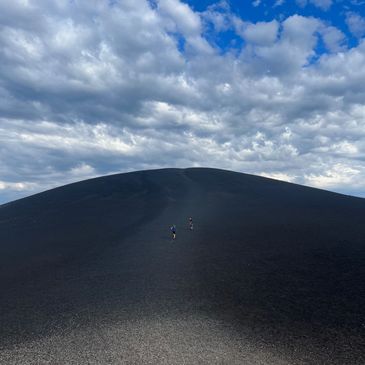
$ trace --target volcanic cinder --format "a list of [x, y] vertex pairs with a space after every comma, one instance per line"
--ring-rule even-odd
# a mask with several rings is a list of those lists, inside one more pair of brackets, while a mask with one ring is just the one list
[[[300, 364], [365, 364], [365, 200], [259, 177], [215, 169], [193, 168], [144, 171], [103, 177], [69, 185], [0, 206], [0, 364]], [[169, 228], [174, 223], [177, 227], [177, 238], [173, 242]], [[188, 217], [194, 218], [194, 231], [189, 230]]]

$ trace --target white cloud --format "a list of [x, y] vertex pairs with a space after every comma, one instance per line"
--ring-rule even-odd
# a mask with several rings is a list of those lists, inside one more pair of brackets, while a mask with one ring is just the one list
[[323, 38], [324, 43], [328, 50], [333, 51], [331, 52], [336, 52], [345, 50], [346, 46], [345, 48], [346, 37], [343, 32], [336, 28], [332, 26], [323, 26], [321, 30], [320, 31]]
[[364, 18], [358, 14], [353, 12], [348, 12], [346, 15], [346, 22], [349, 28], [349, 29], [356, 37], [361, 38], [365, 35], [365, 18]]
[[[0, 160], [1, 202], [15, 198], [18, 190], [25, 194], [85, 178], [117, 172], [159, 167], [213, 166], [361, 194], [365, 192], [365, 169], [359, 162], [365, 159], [365, 42], [347, 50], [343, 32], [317, 18], [294, 15], [279, 21], [249, 23], [232, 13], [226, 1], [201, 13], [195, 12], [187, 5], [177, 0], [163, 0], [154, 9], [144, 0], [126, 0], [109, 7], [104, 1], [73, 2], [32, 0], [25, 4], [15, 1], [8, 4], [0, 3], [0, 20], [4, 26], [0, 30], [0, 114]], [[243, 48], [222, 53], [207, 35], [208, 23], [213, 24], [214, 32], [233, 30], [245, 40]], [[330, 52], [322, 55], [315, 53], [320, 36]], [[179, 36], [186, 43], [182, 52]]]
[[320, 22], [318, 19], [311, 17], [307, 17], [296, 15], [294, 15], [284, 20], [283, 25], [283, 38], [291, 43], [300, 47], [311, 48], [311, 49], [315, 46], [316, 42], [315, 33], [320, 26]]
[[309, 3], [321, 9], [322, 10], [327, 11], [332, 6], [333, 2], [332, 0], [296, 0], [296, 2], [299, 6], [304, 7], [308, 5]]
[[201, 25], [200, 18], [197, 14], [192, 11], [188, 5], [182, 3], [178, 0], [159, 0], [158, 3], [159, 9], [161, 13], [168, 16], [172, 22], [171, 23], [171, 27], [182, 33], [186, 36], [199, 36], [201, 33]]
[[323, 10], [328, 10], [332, 5], [333, 1], [331, 0], [310, 0], [311, 4], [312, 3], [319, 8], [321, 8]]
[[85, 163], [83, 163], [71, 168], [70, 173], [70, 174], [75, 176], [79, 179], [81, 177], [86, 178], [95, 176], [95, 169], [91, 166]]
[[267, 29], [272, 29], [271, 38], [266, 39], [267, 44], [253, 44], [253, 47], [246, 47], [242, 53], [242, 57], [250, 66], [252, 72], [259, 72], [259, 74], [265, 73], [272, 76], [288, 77], [300, 71], [302, 67], [306, 66], [315, 53], [314, 49], [318, 41], [317, 31], [322, 26], [321, 22], [317, 19], [294, 15], [284, 20], [281, 24], [281, 32], [276, 42], [270, 44], [277, 36], [275, 31], [278, 26], [276, 22], [266, 23], [265, 25], [259, 24], [258, 32], [255, 32], [256, 28], [253, 29], [258, 41], [264, 42]]
[[276, 0], [273, 6], [273, 7], [277, 7], [283, 5], [285, 2], [285, 0]]
[[295, 181], [295, 177], [289, 175], [284, 173], [279, 172], [275, 172], [267, 173], [263, 172], [265, 173], [259, 173], [258, 175], [265, 177], [288, 182], [293, 182]]
[[5, 190], [24, 191], [33, 191], [36, 186], [36, 184], [35, 183], [23, 182], [10, 182], [0, 181], [0, 190]]
[[312, 174], [305, 176], [306, 181], [309, 185], [314, 186], [320, 188], [329, 189], [334, 188], [342, 186], [340, 185], [354, 184], [361, 175], [361, 170], [347, 165], [342, 163], [337, 163], [332, 166], [329, 169], [328, 166], [323, 166], [323, 172], [320, 174]]
[[159, 0], [158, 3], [160, 14], [165, 17], [165, 22], [166, 26], [169, 31], [181, 33], [187, 42], [187, 43], [194, 51], [203, 52], [208, 54], [213, 52], [208, 42], [201, 36], [202, 26], [200, 18], [188, 5], [183, 3], [178, 0]]
[[223, 32], [228, 30], [232, 28], [232, 24], [234, 15], [230, 11], [230, 7], [227, 1], [223, 0], [218, 3], [215, 3], [209, 6], [205, 11], [201, 13], [201, 15], [203, 22], [209, 22], [213, 25], [216, 32]]
[[279, 26], [278, 21], [274, 20], [270, 22], [260, 22], [253, 24], [248, 24], [245, 28], [242, 35], [247, 42], [254, 43], [258, 45], [270, 45], [274, 43], [277, 38], [278, 30]]

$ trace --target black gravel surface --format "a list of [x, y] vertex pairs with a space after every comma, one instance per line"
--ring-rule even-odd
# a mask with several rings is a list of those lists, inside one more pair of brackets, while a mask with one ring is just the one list
[[[365, 358], [365, 200], [259, 177], [220, 170], [195, 168], [191, 169], [167, 169], [129, 173], [94, 179], [52, 190], [0, 206], [0, 364], [295, 364], [364, 365]], [[173, 242], [168, 228], [174, 223], [177, 227], [177, 238]], [[194, 218], [194, 231], [189, 230], [189, 215]]]

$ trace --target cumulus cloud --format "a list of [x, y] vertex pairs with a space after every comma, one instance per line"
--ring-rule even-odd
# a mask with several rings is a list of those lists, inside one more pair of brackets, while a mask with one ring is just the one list
[[230, 12], [230, 6], [227, 1], [221, 0], [220, 2], [209, 5], [205, 11], [201, 13], [203, 23], [210, 23], [213, 27], [217, 33], [224, 32], [231, 29], [233, 24], [233, 19], [235, 18], [234, 14]]
[[324, 26], [320, 31], [321, 34], [323, 38], [324, 43], [328, 50], [332, 52], [336, 52], [340, 51], [345, 50], [346, 46], [346, 37], [344, 33], [338, 29], [332, 26]]
[[191, 10], [189, 6], [177, 0], [161, 0], [157, 3], [162, 14], [166, 14], [170, 18], [171, 22], [171, 27], [176, 28], [184, 34], [188, 36], [190, 35], [195, 36], [199, 36], [201, 32], [201, 26], [200, 17], [195, 13]]
[[[246, 29], [249, 29], [249, 36], [247, 41], [252, 41], [252, 46], [246, 47], [242, 53], [242, 59], [248, 64], [252, 71], [259, 74], [266, 73], [274, 77], [290, 77], [300, 71], [310, 60], [315, 54], [314, 49], [318, 41], [317, 32], [321, 24], [317, 19], [294, 15], [284, 20], [281, 24], [282, 29], [279, 37], [277, 37], [278, 25], [276, 21], [264, 24], [257, 24], [250, 29], [250, 26]], [[270, 36], [267, 30], [271, 29]], [[243, 33], [244, 38], [246, 33]]]
[[316, 6], [324, 10], [328, 10], [332, 5], [333, 1], [331, 0], [311, 0], [312, 3]]
[[243, 38], [248, 42], [253, 43], [264, 46], [273, 44], [277, 38], [278, 30], [279, 26], [278, 21], [274, 20], [270, 22], [260, 22], [253, 24], [251, 23], [246, 26], [242, 33]]
[[304, 7], [308, 5], [309, 4], [311, 4], [325, 11], [329, 9], [332, 5], [333, 1], [331, 0], [296, 0], [297, 4], [302, 7]]
[[328, 169], [327, 167], [322, 173], [317, 174], [313, 173], [307, 176], [306, 177], [306, 181], [310, 184], [317, 187], [322, 188], [329, 188], [338, 186], [340, 184], [345, 184], [354, 183], [354, 179], [356, 181], [358, 177], [360, 177], [361, 170], [355, 168], [341, 163], [336, 163]]
[[[0, 202], [41, 190], [86, 178], [118, 172], [161, 167], [211, 166], [258, 174], [300, 183], [359, 194], [365, 192], [365, 169], [360, 162], [364, 159], [365, 121], [365, 42], [351, 49], [346, 49], [346, 38], [340, 30], [316, 18], [293, 15], [281, 20], [253, 23], [233, 14], [225, 0], [200, 13], [178, 0], [160, 0], [153, 4], [144, 0], [128, 0], [110, 3], [98, 0], [71, 2], [64, 0], [50, 2], [42, 0], [14, 1], [8, 4], [0, 3], [0, 63]], [[229, 30], [242, 40], [243, 46], [234, 52], [221, 52], [215, 41], [215, 35]], [[321, 39], [328, 51], [319, 55], [316, 47]]]
[[346, 15], [346, 22], [349, 28], [349, 29], [353, 35], [359, 38], [362, 38], [365, 34], [365, 18], [364, 18], [358, 14], [353, 12], [348, 12]]
[[276, 0], [274, 4], [274, 7], [277, 7], [283, 5], [285, 2], [285, 0]]

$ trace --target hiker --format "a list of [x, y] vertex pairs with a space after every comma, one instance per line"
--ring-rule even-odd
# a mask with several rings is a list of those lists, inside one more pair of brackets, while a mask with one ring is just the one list
[[193, 222], [192, 217], [189, 217], [189, 226], [190, 230], [193, 230]]
[[170, 229], [172, 233], [172, 237], [174, 241], [176, 238], [176, 228], [175, 224], [171, 226]]

